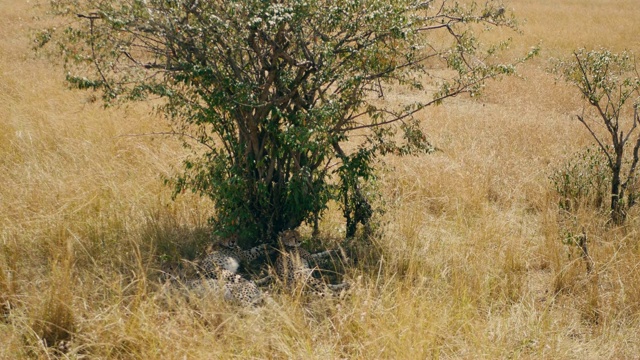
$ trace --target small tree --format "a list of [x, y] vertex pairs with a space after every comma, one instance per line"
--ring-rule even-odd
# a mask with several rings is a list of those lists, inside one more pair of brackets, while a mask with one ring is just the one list
[[[576, 86], [594, 111], [588, 114], [585, 110], [576, 117], [586, 128], [596, 141], [599, 147], [606, 156], [608, 166], [611, 172], [611, 185], [610, 204], [611, 220], [618, 225], [624, 222], [628, 208], [635, 204], [637, 190], [633, 188], [636, 184], [640, 145], [640, 137], [636, 129], [640, 120], [638, 112], [638, 104], [640, 93], [640, 78], [634, 56], [626, 51], [616, 55], [607, 50], [589, 51], [580, 48], [567, 60], [557, 62], [554, 70], [563, 76], [566, 81]], [[631, 157], [625, 166], [625, 152], [629, 145], [633, 146]], [[604, 127], [606, 132], [601, 131], [595, 126]]]
[[[347, 222], [348, 236], [353, 236], [358, 222], [367, 222], [372, 210], [361, 185], [373, 178], [376, 158], [387, 153], [408, 154], [432, 149], [413, 115], [422, 109], [456, 95], [477, 93], [486, 79], [513, 72], [516, 62], [501, 64], [496, 55], [505, 43], [487, 47], [478, 42], [471, 30], [515, 25], [501, 4], [491, 0], [482, 6], [441, 0], [418, 1], [346, 0], [57, 0], [51, 2], [55, 13], [72, 20], [59, 36], [48, 31], [37, 39], [56, 42], [65, 60], [69, 82], [80, 88], [101, 90], [107, 103], [160, 97], [166, 101], [159, 108], [173, 127], [172, 133], [201, 144], [184, 163], [185, 172], [173, 181], [176, 195], [187, 188], [211, 198], [215, 205], [214, 230], [223, 235], [234, 232], [247, 242], [272, 241], [280, 230], [293, 228], [318, 216], [332, 199], [341, 204]], [[426, 84], [438, 90], [425, 92], [424, 101], [402, 104], [395, 108], [380, 105], [387, 86], [394, 85], [424, 91]], [[353, 144], [348, 152], [343, 145]]]

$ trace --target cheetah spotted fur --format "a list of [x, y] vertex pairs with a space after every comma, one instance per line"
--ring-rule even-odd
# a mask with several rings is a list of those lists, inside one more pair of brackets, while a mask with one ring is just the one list
[[327, 251], [316, 254], [311, 254], [300, 246], [300, 236], [298, 232], [294, 230], [288, 230], [281, 233], [280, 238], [282, 248], [276, 262], [276, 274], [287, 287], [295, 286], [299, 284], [303, 285], [305, 289], [316, 295], [323, 297], [329, 294], [333, 291], [337, 291], [347, 287], [346, 283], [334, 285], [328, 284], [312, 276], [314, 270], [311, 266], [317, 258], [328, 256], [331, 251]]
[[248, 307], [258, 305], [262, 303], [264, 299], [264, 294], [254, 282], [246, 279], [239, 275], [223, 269], [217, 272], [217, 278], [200, 279], [192, 282], [189, 287], [193, 291], [199, 295], [206, 295], [210, 293], [222, 293], [224, 300], [244, 307]]
[[217, 278], [220, 271], [225, 270], [233, 274], [237, 273], [241, 264], [249, 264], [260, 256], [268, 253], [269, 249], [266, 244], [260, 245], [247, 250], [242, 249], [233, 242], [226, 244], [221, 244], [217, 249], [212, 251], [198, 264], [203, 276], [210, 278]]

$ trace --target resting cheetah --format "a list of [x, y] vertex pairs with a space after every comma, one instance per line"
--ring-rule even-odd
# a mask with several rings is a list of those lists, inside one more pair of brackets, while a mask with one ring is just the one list
[[258, 305], [264, 301], [264, 294], [253, 281], [246, 280], [241, 276], [224, 269], [221, 269], [216, 273], [217, 279], [201, 279], [191, 282], [188, 287], [193, 291], [200, 295], [205, 295], [211, 292], [221, 292], [226, 301], [246, 307]]
[[260, 256], [268, 253], [270, 249], [266, 244], [260, 245], [247, 250], [244, 250], [238, 246], [233, 238], [220, 243], [218, 248], [212, 251], [198, 264], [203, 276], [211, 278], [217, 278], [217, 274], [222, 270], [226, 270], [233, 274], [237, 273], [238, 269], [241, 264], [247, 264], [255, 260]]
[[280, 253], [276, 261], [276, 273], [286, 286], [294, 286], [297, 284], [303, 284], [316, 295], [325, 296], [329, 290], [337, 291], [347, 287], [346, 283], [335, 285], [323, 283], [325, 282], [312, 276], [314, 270], [311, 266], [317, 258], [329, 256], [330, 251], [327, 251], [315, 254], [311, 254], [306, 250], [300, 247], [300, 236], [298, 232], [294, 230], [287, 230], [280, 234], [280, 239], [283, 248]]

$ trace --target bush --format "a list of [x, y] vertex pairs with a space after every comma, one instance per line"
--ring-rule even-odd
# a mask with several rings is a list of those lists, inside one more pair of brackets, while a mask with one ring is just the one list
[[592, 146], [576, 153], [566, 161], [558, 168], [553, 171], [549, 178], [559, 198], [558, 204], [561, 209], [570, 212], [574, 212], [583, 207], [588, 207], [601, 210], [605, 207], [607, 198], [610, 193], [611, 172], [607, 164], [607, 159], [603, 152], [598, 148]]

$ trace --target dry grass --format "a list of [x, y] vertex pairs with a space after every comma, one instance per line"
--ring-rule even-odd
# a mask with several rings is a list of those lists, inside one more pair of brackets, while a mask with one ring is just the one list
[[[104, 109], [91, 101], [91, 94], [66, 90], [60, 69], [30, 52], [29, 30], [39, 22], [32, 17], [42, 11], [30, 2], [0, 2], [0, 159], [0, 357], [9, 359], [33, 357], [104, 358], [407, 358], [485, 358], [614, 359], [637, 358], [640, 353], [640, 254], [637, 213], [631, 214], [627, 228], [612, 229], [603, 225], [603, 216], [586, 210], [569, 224], [560, 220], [547, 175], [564, 159], [591, 142], [588, 135], [571, 116], [583, 106], [573, 90], [557, 83], [544, 70], [548, 57], [563, 55], [580, 46], [607, 46], [617, 51], [628, 47], [637, 52], [640, 10], [632, 0], [512, 1], [510, 6], [524, 19], [524, 35], [515, 37], [514, 49], [519, 52], [540, 41], [544, 54], [521, 70], [525, 80], [513, 78], [489, 84], [485, 96], [478, 100], [459, 98], [423, 113], [424, 126], [441, 152], [428, 156], [388, 159], [390, 171], [383, 173], [379, 184], [388, 208], [378, 240], [381, 263], [350, 270], [347, 275], [353, 283], [351, 296], [341, 301], [315, 301], [303, 305], [298, 298], [280, 295], [263, 308], [242, 311], [216, 299], [183, 298], [162, 292], [158, 275], [162, 267], [193, 256], [206, 237], [204, 227], [211, 210], [208, 201], [186, 195], [173, 202], [161, 180], [184, 155], [181, 145], [170, 139], [121, 136], [158, 130], [163, 124], [144, 108]], [[577, 249], [563, 245], [560, 233], [570, 227], [585, 226], [596, 271], [588, 275]], [[339, 216], [336, 211], [321, 224], [324, 232], [336, 238]], [[65, 354], [43, 343], [67, 346]]]

